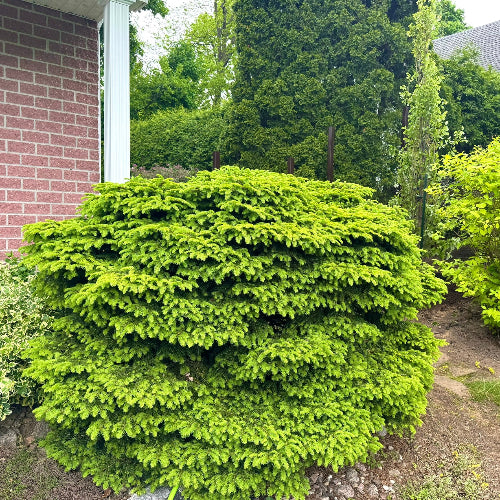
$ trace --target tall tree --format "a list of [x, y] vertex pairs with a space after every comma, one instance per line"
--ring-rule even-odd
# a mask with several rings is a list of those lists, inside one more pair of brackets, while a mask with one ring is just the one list
[[470, 28], [465, 22], [463, 10], [456, 7], [456, 6], [452, 0], [438, 0], [436, 3], [436, 10], [439, 21], [437, 27], [436, 37], [441, 37], [453, 34]]
[[214, 0], [213, 12], [201, 14], [191, 26], [186, 36], [186, 40], [194, 46], [198, 56], [202, 59], [204, 66], [204, 73], [201, 84], [205, 92], [205, 103], [209, 105], [219, 105], [225, 98], [229, 97], [231, 84], [234, 78], [235, 32], [235, 26], [233, 8], [234, 0]]
[[405, 103], [409, 106], [408, 125], [404, 131], [405, 145], [400, 154], [400, 167], [398, 171], [398, 179], [400, 187], [399, 202], [408, 212], [411, 219], [415, 221], [418, 227], [421, 220], [418, 213], [422, 206], [418, 201], [424, 198], [425, 181], [426, 177], [430, 172], [432, 165], [437, 162], [439, 149], [443, 147], [448, 137], [448, 128], [445, 119], [446, 113], [443, 109], [443, 100], [440, 95], [441, 82], [443, 78], [439, 71], [436, 63], [437, 57], [432, 50], [432, 40], [434, 39], [438, 21], [435, 0], [418, 0], [419, 11], [413, 15], [414, 19], [410, 27], [409, 34], [413, 41], [413, 51], [415, 62], [414, 70], [408, 75], [408, 81], [402, 92]]
[[325, 178], [328, 126], [336, 126], [335, 175], [341, 179], [358, 182], [378, 188], [381, 199], [389, 197], [394, 183], [400, 137], [401, 104], [399, 90], [411, 61], [411, 51], [406, 36], [407, 16], [416, 10], [416, 1], [346, 0], [235, 0], [237, 53], [236, 80], [233, 92], [234, 105], [228, 142], [234, 159], [244, 166], [284, 171], [287, 157], [293, 155], [299, 175]]

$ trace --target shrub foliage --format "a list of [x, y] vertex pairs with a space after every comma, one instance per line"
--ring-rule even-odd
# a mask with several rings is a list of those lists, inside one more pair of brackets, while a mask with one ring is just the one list
[[445, 286], [422, 261], [409, 227], [395, 210], [370, 200], [371, 189], [349, 184], [310, 181], [276, 173], [226, 167], [214, 172], [202, 172], [181, 185], [160, 177], [150, 180], [137, 177], [122, 185], [100, 184], [100, 195], [89, 195], [78, 219], [33, 224], [26, 229], [30, 264], [39, 266], [38, 288], [61, 313], [53, 337], [40, 339], [30, 352], [34, 360], [28, 374], [43, 384], [46, 399], [35, 415], [48, 421], [52, 430], [45, 442], [48, 454], [70, 468], [79, 467], [105, 487], [180, 484], [190, 500], [243, 500], [264, 494], [304, 499], [309, 487], [303, 471], [313, 464], [340, 466], [362, 460], [381, 446], [375, 434], [384, 426], [394, 432], [418, 425], [432, 381], [432, 363], [437, 353], [437, 343], [429, 329], [413, 321], [418, 309], [440, 300]]
[[436, 196], [436, 210], [441, 222], [437, 233], [448, 250], [464, 247], [471, 247], [474, 251], [474, 255], [466, 260], [457, 259], [442, 263], [443, 274], [455, 282], [459, 290], [468, 296], [477, 298], [481, 304], [483, 319], [486, 324], [495, 329], [500, 328], [500, 138], [496, 138], [486, 149], [478, 148], [469, 154], [447, 155], [436, 169], [437, 181], [430, 191]]
[[33, 294], [31, 284], [34, 274], [14, 259], [7, 263], [0, 263], [0, 420], [4, 419], [10, 412], [11, 405], [16, 403], [31, 404], [36, 401], [36, 388], [33, 380], [23, 376], [22, 372], [27, 364], [22, 358], [23, 353], [27, 348], [30, 340], [47, 332], [53, 319], [44, 310], [43, 302]]

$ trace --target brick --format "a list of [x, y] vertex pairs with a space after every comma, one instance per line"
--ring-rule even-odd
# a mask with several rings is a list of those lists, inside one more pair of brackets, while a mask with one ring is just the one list
[[7, 78], [18, 80], [26, 82], [32, 83], [34, 79], [33, 74], [32, 72], [25, 71], [12, 68], [6, 68], [6, 69], [5, 73]]
[[[36, 124], [36, 131], [47, 132], [62, 134], [62, 124], [58, 123], [56, 123], [53, 121], [37, 121]], [[53, 120], [52, 116], [51, 116], [53, 112], [49, 112], [49, 120]]]
[[[60, 169], [66, 169], [70, 170], [75, 168], [76, 164], [76, 160], [74, 159], [65, 158], [51, 157], [50, 160], [50, 166], [52, 167], [56, 167]], [[59, 178], [62, 179], [62, 172]]]
[[76, 70], [76, 79], [79, 80], [89, 83], [97, 84], [98, 82], [98, 71], [89, 72]]
[[50, 209], [50, 205], [43, 204], [39, 203], [25, 203], [24, 206], [24, 213], [26, 214], [35, 215], [39, 214], [40, 215], [48, 215]]
[[49, 41], [49, 51], [52, 52], [64, 55], [70, 56], [74, 56], [75, 54], [75, 47], [71, 45], [57, 42]]
[[98, 44], [97, 40], [93, 39], [87, 39], [87, 49], [97, 52], [98, 48]]
[[[19, 61], [18, 57], [0, 53], [0, 65], [12, 67], [10, 68], [18, 68], [19, 66]], [[85, 63], [86, 67], [87, 63]]]
[[1, 28], [0, 33], [0, 40], [7, 41], [13, 43], [18, 43], [19, 39], [19, 37], [18, 33], [14, 31], [9, 31]]
[[77, 102], [95, 106], [99, 106], [99, 100], [97, 96], [93, 95], [78, 93], [76, 95], [76, 100]]
[[57, 19], [50, 17], [48, 19], [48, 26], [50, 27], [66, 33], [74, 33], [74, 24], [60, 19]]
[[89, 61], [88, 64], [88, 71], [97, 74], [99, 74], [100, 69], [99, 68], [99, 63], [97, 62], [94, 63]]
[[23, 0], [3, 0], [3, 4], [4, 3], [11, 5], [15, 7], [19, 7], [25, 9], [30, 9], [31, 7], [31, 5], [27, 3]]
[[37, 132], [29, 131], [22, 131], [22, 139], [23, 141], [27, 141], [35, 143], [49, 143], [50, 139], [50, 137], [48, 133]]
[[63, 102], [63, 111], [76, 114], [85, 114], [87, 111], [87, 106], [83, 104], [68, 102]]
[[59, 146], [40, 144], [39, 143], [36, 147], [36, 151], [38, 155], [55, 156], [59, 156], [57, 157], [63, 156], [63, 147]]
[[81, 193], [88, 193], [92, 192], [92, 183], [88, 182], [78, 182], [77, 185], [77, 191]]
[[47, 88], [44, 86], [35, 84], [21, 83], [20, 86], [20, 92], [24, 94], [28, 94], [37, 96], [46, 97], [48, 93]]
[[36, 60], [45, 62], [56, 65], [61, 65], [62, 57], [61, 55], [48, 52], [44, 50], [35, 50], [35, 58]]
[[63, 58], [63, 65], [66, 67], [70, 67], [75, 69], [87, 71], [88, 64], [86, 60], [78, 59], [73, 57], [65, 56]]
[[83, 181], [87, 182], [90, 180], [89, 177], [89, 172], [87, 171], [75, 170], [65, 170], [63, 174], [63, 176], [64, 180]]
[[23, 179], [22, 182], [22, 188], [26, 190], [39, 191], [48, 191], [50, 188], [50, 181], [48, 180], [32, 179]]
[[41, 26], [46, 26], [47, 24], [47, 16], [43, 14], [37, 13], [31, 11], [21, 10], [20, 13], [20, 19], [27, 22]]
[[75, 100], [75, 96], [74, 92], [66, 90], [53, 88], [49, 88], [48, 94], [50, 98], [58, 99], [66, 101], [73, 101]]
[[35, 25], [34, 28], [33, 34], [41, 38], [58, 42], [60, 41], [61, 37], [60, 31], [50, 28]]
[[0, 151], [3, 152], [7, 151], [7, 141], [5, 140], [0, 140]]
[[22, 181], [20, 178], [4, 177], [0, 177], [0, 188], [5, 189], [22, 189]]
[[21, 140], [21, 131], [19, 130], [14, 129], [0, 128], [0, 138], [3, 139], [17, 140]]
[[8, 225], [17, 226], [21, 227], [27, 224], [31, 224], [37, 222], [37, 218], [36, 216], [24, 215], [8, 215]]
[[80, 115], [76, 116], [76, 124], [88, 127], [96, 128], [97, 130], [98, 124], [98, 118], [91, 117], [83, 115]]
[[36, 49], [46, 50], [47, 46], [47, 41], [44, 39], [36, 37], [31, 36], [31, 35], [20, 34], [19, 39], [19, 41], [22, 45]]
[[[61, 77], [58, 77], [41, 74], [36, 74], [35, 77], [35, 83], [41, 85], [59, 88], [62, 86], [62, 81]], [[48, 94], [43, 94], [46, 95]]]
[[[20, 65], [21, 69], [23, 69], [39, 73], [47, 73], [47, 63], [26, 59], [21, 59], [20, 61]], [[36, 80], [36, 75], [35, 77], [35, 82]]]
[[78, 25], [75, 25], [75, 34], [78, 35], [91, 39], [97, 40], [98, 36], [98, 32], [97, 29], [91, 27]]
[[7, 215], [4, 214], [0, 214], [0, 225], [7, 225]]
[[62, 214], [70, 216], [75, 216], [77, 215], [77, 211], [78, 205], [60, 205], [54, 204], [56, 205], [52, 205], [52, 213], [55, 214]]
[[64, 157], [66, 158], [85, 159], [89, 159], [89, 151], [76, 148], [71, 148], [67, 147], [65, 148], [64, 149]]
[[0, 176], [6, 176], [7, 174], [7, 165], [0, 165]]
[[95, 62], [97, 59], [97, 55], [95, 50], [90, 50], [77, 47], [75, 51], [76, 58], [80, 58], [89, 61]]
[[36, 106], [40, 108], [58, 111], [62, 110], [62, 104], [60, 100], [56, 99], [52, 99], [40, 97], [35, 98], [35, 106]]
[[87, 135], [87, 129], [86, 127], [71, 125], [64, 125], [63, 128], [63, 134], [68, 135], [82, 137], [86, 137]]
[[33, 24], [25, 22], [14, 19], [10, 19], [6, 17], [3, 22], [3, 28], [14, 31], [19, 33], [32, 34], [33, 30]]
[[75, 192], [77, 191], [76, 186], [76, 182], [66, 181], [58, 181], [55, 180], [51, 181], [51, 191], [66, 192]]
[[7, 201], [14, 202], [31, 202], [35, 201], [35, 191], [11, 190], [7, 190]]
[[60, 76], [64, 78], [68, 78], [70, 79], [74, 78], [74, 72], [75, 70], [61, 66], [57, 65], [53, 65], [49, 64], [48, 69], [49, 74], [53, 76]]
[[100, 158], [100, 151], [98, 150], [89, 150], [89, 159], [94, 160], [99, 160]]
[[21, 227], [0, 227], [0, 238], [9, 239], [16, 238], [20, 238], [21, 236]]
[[48, 166], [48, 158], [37, 156], [39, 155], [23, 155], [22, 158], [22, 165], [39, 166]]
[[88, 39], [84, 37], [80, 36], [78, 36], [68, 33], [63, 33], [65, 32], [61, 33], [61, 42], [78, 47], [84, 48], [88, 47]]
[[91, 95], [99, 96], [99, 86], [94, 84], [88, 84], [88, 91], [87, 93]]
[[89, 172], [89, 179], [92, 183], [96, 183], [100, 182], [101, 179], [100, 172]]
[[69, 124], [74, 124], [75, 122], [75, 115], [73, 114], [55, 111], [50, 111], [49, 115], [49, 119], [54, 122]]
[[16, 153], [35, 154], [36, 152], [36, 145], [32, 143], [12, 141], [8, 141], [8, 148], [9, 152]]
[[66, 203], [76, 204], [78, 205], [82, 203], [82, 199], [84, 195], [81, 193], [63, 193], [63, 202]]
[[6, 95], [6, 99], [8, 103], [13, 104], [18, 104], [28, 106], [34, 106], [34, 98], [33, 96], [20, 93], [14, 93], [8, 92]]
[[100, 165], [98, 161], [86, 160], [77, 160], [76, 164], [76, 168], [79, 170], [92, 171], [96, 172], [100, 172]]
[[[21, 177], [26, 178], [35, 178], [35, 168], [32, 167], [22, 166], [19, 165], [20, 161], [16, 162], [11, 162], [7, 169], [9, 176]], [[18, 165], [13, 164], [17, 163]]]
[[6, 199], [6, 190], [0, 190], [0, 201], [4, 202]]
[[25, 243], [21, 238], [17, 239], [7, 239], [7, 249], [10, 251], [17, 250], [21, 248], [22, 247], [27, 245], [26, 241]]
[[7, 116], [6, 119], [6, 126], [8, 127], [20, 129], [33, 130], [34, 128], [34, 120], [25, 118], [20, 118], [11, 116]]
[[23, 107], [22, 106], [21, 111], [22, 116], [28, 118], [32, 118], [42, 120], [48, 120], [48, 114], [49, 114], [48, 110], [44, 109], [39, 109], [35, 107]]
[[37, 202], [46, 203], [62, 203], [63, 201], [63, 193], [49, 192], [37, 192]]
[[22, 214], [23, 209], [23, 205], [20, 203], [14, 203], [10, 202], [10, 203], [3, 202], [1, 203], [0, 204], [0, 213], [7, 214]]
[[30, 59], [34, 58], [33, 57], [33, 49], [25, 46], [15, 44], [5, 43], [5, 52], [11, 56], [22, 57]]
[[63, 174], [61, 169], [57, 168], [37, 168], [36, 173], [37, 180], [38, 179], [62, 179]]
[[79, 92], [87, 92], [88, 84], [84, 82], [76, 81], [77, 80], [64, 79], [63, 81], [63, 85], [62, 85], [64, 89], [71, 90]]
[[99, 141], [96, 139], [89, 139], [81, 138], [79, 139], [78, 140], [78, 147], [80, 148], [84, 148], [94, 150], [98, 150], [99, 148]]
[[[0, 154], [0, 163], [6, 164], [9, 168], [13, 165], [19, 165], [20, 163], [20, 155], [11, 153], [7, 153], [3, 152], [1, 153]], [[14, 174], [10, 174], [8, 175], [12, 175]]]
[[65, 135], [53, 134], [52, 134], [50, 139], [50, 143], [56, 145], [61, 146], [76, 147], [77, 143], [77, 141], [76, 137], [69, 137]]
[[17, 92], [19, 89], [19, 82], [14, 80], [8, 80], [1, 78], [0, 81], [0, 88], [1, 90], [5, 90]]
[[88, 116], [95, 117], [99, 117], [100, 113], [100, 110], [98, 106], [89, 106], [88, 109]]
[[13, 19], [19, 19], [19, 9], [13, 6], [3, 5], [2, 8], [2, 15], [3, 17], [7, 17]]
[[20, 107], [19, 105], [11, 104], [0, 104], [0, 114], [8, 116], [20, 116]]

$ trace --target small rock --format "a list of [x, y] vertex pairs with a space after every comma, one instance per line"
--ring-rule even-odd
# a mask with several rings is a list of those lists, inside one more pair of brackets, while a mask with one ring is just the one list
[[357, 464], [356, 464], [355, 468], [360, 472], [365, 472], [366, 470], [366, 466], [364, 464], [360, 463], [359, 463]]
[[335, 494], [341, 495], [347, 498], [352, 498], [355, 494], [353, 487], [347, 484], [345, 484], [337, 487], [335, 492], [337, 493]]
[[374, 484], [370, 484], [367, 489], [367, 495], [370, 497], [374, 498], [378, 497], [379, 494], [377, 486]]
[[39, 440], [45, 438], [47, 435], [50, 429], [48, 424], [44, 421], [37, 421], [34, 426], [33, 431], [33, 436], [35, 440]]
[[310, 476], [310, 484], [316, 484], [318, 481], [320, 477], [320, 475], [319, 473], [315, 473]]
[[17, 435], [14, 430], [10, 429], [5, 429], [0, 435], [0, 447], [15, 447], [17, 442]]
[[359, 484], [354, 487], [361, 493], [363, 493], [365, 489], [365, 486], [363, 482], [360, 482]]
[[376, 434], [380, 437], [385, 437], [387, 435], [387, 431], [385, 427], [385, 426]]
[[[171, 490], [169, 487], [163, 487], [156, 489], [154, 493], [150, 492], [149, 487], [145, 494], [139, 496], [135, 494], [131, 496], [128, 500], [167, 500], [170, 494]], [[174, 500], [182, 500], [183, 498], [179, 491], [175, 494]]]
[[355, 484], [359, 483], [359, 475], [356, 469], [352, 468], [353, 467], [348, 467], [346, 470], [346, 477], [347, 481], [351, 484]]

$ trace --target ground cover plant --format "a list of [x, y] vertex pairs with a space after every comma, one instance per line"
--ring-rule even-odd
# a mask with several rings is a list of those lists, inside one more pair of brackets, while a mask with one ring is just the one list
[[459, 291], [470, 297], [474, 297], [481, 303], [484, 323], [493, 329], [500, 329], [500, 138], [495, 138], [486, 149], [478, 148], [469, 154], [447, 155], [436, 168], [436, 181], [430, 191], [435, 197], [435, 208], [441, 222], [437, 230], [436, 236], [448, 251], [468, 247], [473, 250], [473, 255], [465, 260], [455, 259], [441, 263], [443, 274], [456, 284]]
[[362, 460], [381, 446], [375, 433], [385, 427], [392, 433], [415, 427], [425, 409], [438, 343], [428, 328], [413, 321], [418, 310], [440, 300], [446, 289], [422, 261], [408, 224], [396, 210], [370, 200], [371, 190], [353, 184], [314, 182], [270, 172], [226, 167], [214, 172], [203, 172], [181, 184], [160, 177], [150, 180], [137, 177], [125, 184], [100, 184], [98, 195], [89, 195], [79, 218], [60, 222], [37, 223], [24, 229], [29, 242], [27, 263], [38, 266], [37, 288], [60, 313], [53, 336], [37, 339], [30, 353], [34, 363], [26, 372], [43, 385], [45, 399], [35, 414], [49, 422], [51, 430], [44, 443], [48, 454], [69, 468], [79, 468], [105, 487], [119, 488], [181, 484], [184, 496], [191, 500], [241, 500], [264, 495], [304, 500], [309, 488], [304, 470], [313, 464], [339, 466]]
[[31, 339], [44, 334], [50, 329], [52, 318], [45, 310], [43, 301], [33, 294], [31, 283], [34, 277], [34, 273], [26, 268], [21, 262], [15, 259], [11, 259], [6, 263], [0, 263], [0, 420], [2, 420], [10, 413], [11, 405], [17, 403], [32, 404], [37, 400], [35, 384], [33, 380], [22, 375], [23, 369], [27, 366], [27, 362], [22, 359], [22, 354], [26, 350]]

